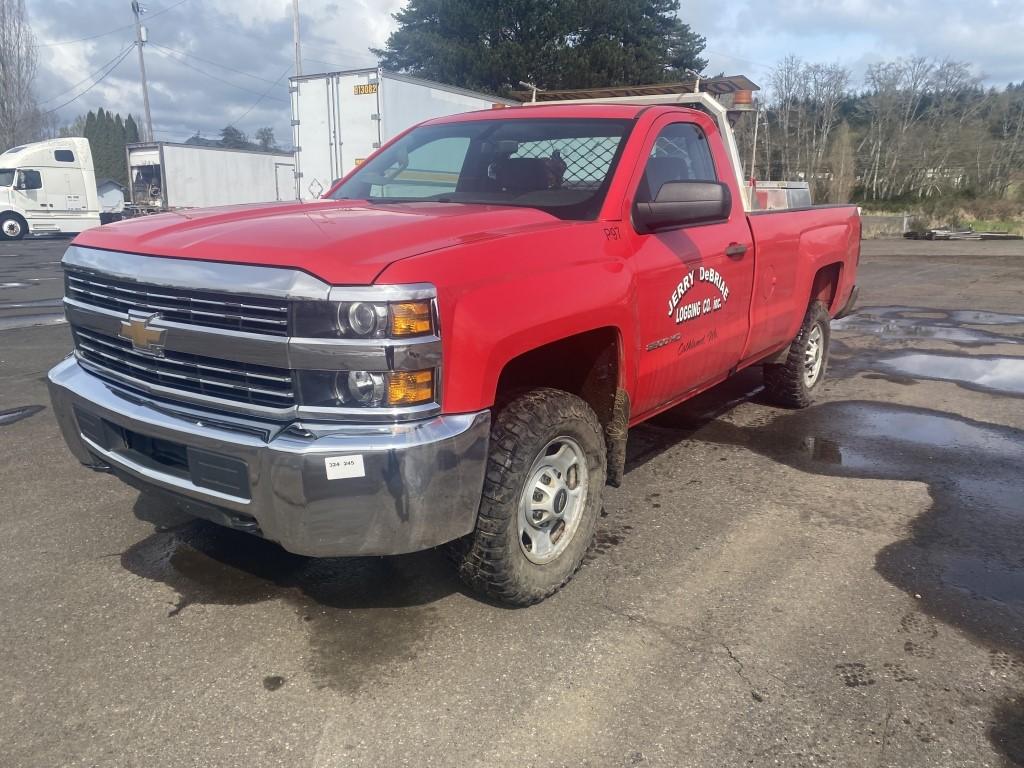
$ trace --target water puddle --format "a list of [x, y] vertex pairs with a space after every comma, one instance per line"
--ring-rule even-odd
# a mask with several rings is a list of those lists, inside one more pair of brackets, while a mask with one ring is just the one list
[[[307, 665], [316, 686], [351, 692], [380, 679], [400, 673], [402, 663], [415, 658], [422, 644], [433, 634], [438, 624], [432, 603], [462, 588], [445, 559], [435, 551], [390, 558], [307, 558], [289, 553], [269, 541], [201, 521], [181, 522], [182, 516], [166, 511], [173, 529], [161, 530], [133, 546], [121, 555], [122, 566], [136, 575], [171, 586], [179, 596], [176, 603], [167, 607], [169, 620], [187, 620], [191, 605], [244, 605], [283, 600], [297, 610], [311, 648]], [[135, 515], [152, 523], [160, 520], [161, 501], [140, 496]], [[277, 679], [272, 674], [265, 685], [272, 691]]]
[[1024, 396], [1024, 358], [999, 356], [961, 356], [930, 352], [913, 352], [883, 359], [877, 362], [884, 369], [915, 378], [954, 382], [966, 388], [987, 392]]
[[21, 309], [45, 307], [57, 308], [62, 306], [62, 299], [58, 298], [42, 299], [23, 301], [4, 302], [0, 301], [0, 308], [5, 309]]
[[971, 310], [941, 310], [906, 307], [871, 307], [862, 309], [847, 317], [833, 322], [831, 327], [835, 330], [874, 335], [887, 340], [929, 340], [946, 341], [962, 346], [974, 346], [1003, 343], [1016, 344], [1024, 343], [1024, 335], [1011, 332], [1000, 333], [970, 326], [1011, 326], [1024, 325], [1024, 316]]
[[[1024, 649], [1024, 637], [1020, 632], [1024, 609], [1024, 431], [977, 422], [936, 411], [870, 402], [835, 402], [779, 416], [765, 425], [738, 426], [722, 420], [709, 422], [677, 437], [743, 447], [803, 471], [824, 475], [926, 482], [933, 503], [928, 511], [914, 520], [908, 537], [883, 549], [876, 557], [876, 568], [886, 579], [912, 595], [920, 595], [919, 605], [926, 611], [995, 645]], [[820, 515], [831, 522], [869, 527], [889, 524], [866, 513], [831, 508], [829, 499], [823, 499]]]
[[[868, 316], [890, 318], [923, 319], [954, 324], [981, 325], [1024, 325], [1024, 315], [973, 310], [955, 310], [900, 306], [882, 306], [878, 307], [866, 307], [859, 309], [849, 317]], [[850, 318], [844, 318], [842, 322]]]
[[0, 411], [0, 426], [7, 426], [30, 417], [43, 410], [45, 406], [37, 405], [32, 405]]
[[0, 331], [25, 328], [37, 326], [60, 325], [66, 323], [66, 319], [63, 313], [48, 313], [46, 314], [36, 314], [8, 317], [0, 317]]

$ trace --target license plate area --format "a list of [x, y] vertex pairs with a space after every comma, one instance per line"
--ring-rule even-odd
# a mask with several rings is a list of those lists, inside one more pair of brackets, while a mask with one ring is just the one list
[[134, 462], [189, 481], [195, 486], [244, 499], [251, 499], [248, 467], [244, 461], [215, 452], [197, 448], [132, 430], [76, 408], [75, 413], [82, 435], [107, 451], [123, 455]]

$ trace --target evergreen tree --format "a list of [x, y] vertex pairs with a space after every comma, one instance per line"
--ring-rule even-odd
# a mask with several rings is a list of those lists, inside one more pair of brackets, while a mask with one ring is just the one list
[[83, 136], [89, 140], [97, 179], [111, 178], [125, 185], [128, 181], [128, 172], [125, 148], [126, 142], [138, 140], [137, 123], [131, 115], [125, 121], [119, 115], [100, 108], [95, 112], [91, 111], [84, 116], [79, 116], [71, 125], [61, 130], [61, 136]]
[[125, 121], [125, 137], [126, 143], [136, 143], [140, 141], [139, 134], [138, 125], [133, 115], [129, 114]]
[[652, 83], [686, 78], [686, 69], [702, 70], [707, 64], [700, 56], [706, 41], [677, 17], [675, 0], [410, 0], [407, 6], [394, 15], [399, 27], [388, 39], [384, 49], [373, 49], [383, 67], [469, 88], [503, 94], [524, 80], [545, 88], [580, 88], [614, 85]]

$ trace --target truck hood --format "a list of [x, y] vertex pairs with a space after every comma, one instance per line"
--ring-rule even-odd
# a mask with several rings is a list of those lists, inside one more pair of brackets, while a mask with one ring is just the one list
[[532, 229], [544, 229], [571, 224], [534, 208], [436, 203], [410, 203], [398, 205], [371, 205], [365, 202], [324, 200], [238, 206], [195, 210], [141, 217], [85, 231], [75, 239], [75, 245], [132, 253], [301, 269], [331, 284], [368, 285], [390, 264], [418, 254]]

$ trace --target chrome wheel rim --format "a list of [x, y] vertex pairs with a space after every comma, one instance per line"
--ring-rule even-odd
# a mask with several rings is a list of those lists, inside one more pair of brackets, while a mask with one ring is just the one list
[[824, 336], [820, 324], [816, 324], [809, 333], [805, 350], [804, 369], [804, 383], [808, 388], [813, 387], [820, 375], [824, 357]]
[[528, 474], [519, 505], [518, 522], [519, 544], [526, 558], [536, 564], [548, 563], [560, 556], [570, 544], [578, 529], [587, 501], [589, 474], [584, 451], [574, 439], [562, 436], [549, 442], [535, 460]]
[[10, 238], [17, 238], [21, 233], [22, 228], [20, 223], [15, 219], [5, 219], [2, 224], [2, 231], [4, 235]]

